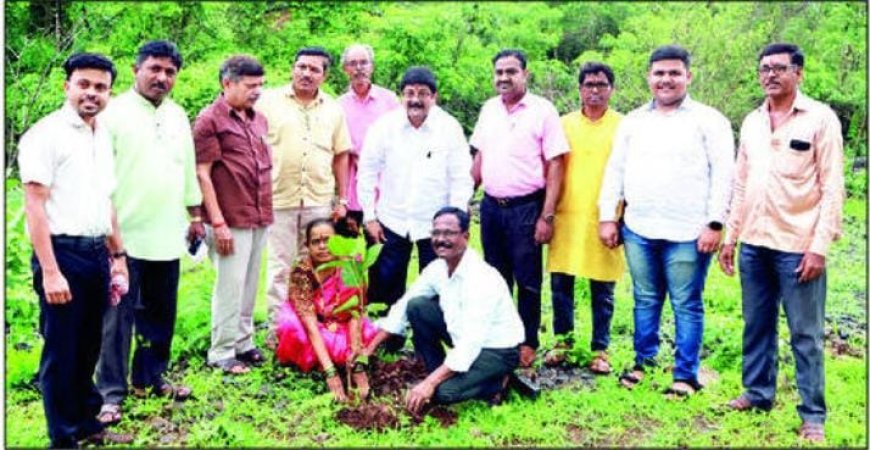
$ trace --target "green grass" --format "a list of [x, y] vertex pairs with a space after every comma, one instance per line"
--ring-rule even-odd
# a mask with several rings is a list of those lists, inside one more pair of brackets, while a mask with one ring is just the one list
[[[740, 377], [742, 325], [738, 279], [725, 277], [716, 266], [710, 269], [705, 295], [706, 321], [702, 366], [717, 373], [719, 378], [695, 396], [684, 401], [668, 401], [660, 392], [670, 384], [670, 374], [664, 369], [653, 372], [632, 392], [619, 388], [615, 376], [597, 378], [594, 386], [567, 386], [545, 393], [534, 403], [512, 393], [508, 402], [493, 409], [478, 400], [451, 407], [460, 417], [454, 427], [442, 428], [430, 418], [417, 426], [379, 432], [358, 432], [336, 421], [337, 409], [319, 375], [303, 375], [291, 369], [266, 365], [245, 376], [230, 378], [203, 366], [209, 338], [209, 305], [214, 273], [209, 262], [196, 265], [184, 259], [174, 352], [171, 379], [191, 385], [197, 397], [175, 408], [158, 399], [128, 400], [119, 430], [136, 433], [138, 446], [394, 446], [484, 447], [515, 446], [793, 447], [799, 445], [794, 430], [801, 424], [795, 410], [799, 398], [794, 383], [794, 370], [784, 318], [780, 325], [780, 369], [776, 404], [770, 413], [733, 413], [722, 406], [741, 391]], [[848, 200], [845, 209], [845, 235], [833, 248], [829, 256], [828, 326], [847, 335], [847, 341], [863, 351], [862, 358], [826, 354], [826, 390], [829, 413], [827, 430], [828, 446], [867, 447], [866, 294], [866, 200]], [[41, 341], [35, 329], [38, 310], [27, 272], [29, 252], [18, 215], [21, 207], [20, 190], [7, 186], [6, 319], [10, 327], [6, 339], [6, 445], [40, 447], [48, 445], [40, 396], [30, 384], [38, 366]], [[627, 273], [617, 286], [611, 355], [616, 373], [631, 365], [632, 301]], [[591, 329], [587, 283], [580, 281], [576, 288], [577, 347], [587, 348]], [[542, 342], [545, 347], [552, 344], [549, 280], [545, 278]], [[674, 335], [672, 313], [666, 305], [662, 325], [663, 337]], [[259, 324], [265, 319], [265, 288], [261, 288], [255, 318]], [[665, 343], [660, 356], [663, 368], [673, 364], [672, 348]], [[261, 345], [266, 331], [258, 328], [256, 339]], [[473, 227], [472, 247], [481, 248]], [[408, 278], [415, 278], [415, 262]]]

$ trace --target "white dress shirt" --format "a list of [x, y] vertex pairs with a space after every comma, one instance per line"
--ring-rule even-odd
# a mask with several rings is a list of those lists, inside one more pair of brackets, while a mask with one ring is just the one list
[[18, 164], [22, 183], [34, 182], [49, 188], [49, 195], [45, 207], [50, 233], [54, 235], [93, 236], [109, 235], [112, 231], [111, 222], [112, 207], [111, 196], [116, 184], [115, 178], [111, 138], [106, 127], [97, 119], [94, 130], [85, 123], [69, 103], [65, 101], [64, 106], [40, 120], [25, 133], [19, 143]]
[[404, 295], [392, 307], [387, 316], [376, 323], [378, 327], [393, 334], [403, 334], [408, 323], [406, 313], [408, 302], [414, 298], [439, 296], [439, 305], [443, 312], [446, 327], [454, 347], [448, 351], [444, 363], [454, 372], [466, 372], [477, 358], [482, 348], [512, 348], [524, 341], [524, 329], [506, 283], [497, 270], [485, 262], [476, 251], [467, 248], [452, 276], [448, 276], [447, 265], [444, 259], [438, 258], [427, 266]]
[[398, 108], [385, 114], [372, 125], [366, 136], [358, 165], [357, 193], [366, 222], [376, 219], [392, 231], [413, 241], [429, 237], [433, 215], [443, 206], [454, 206], [465, 210], [473, 193], [473, 182], [470, 172], [472, 162], [468, 145], [459, 121], [434, 104], [420, 128], [414, 128], [408, 120], [406, 108]]
[[606, 168], [598, 204], [600, 221], [615, 221], [618, 201], [626, 200], [625, 224], [633, 231], [646, 238], [683, 242], [695, 240], [710, 221], [725, 222], [730, 197], [735, 155], [734, 141], [729, 120], [717, 110], [686, 97], [676, 111], [662, 112], [651, 102], [629, 113], [618, 126], [614, 140], [613, 149]]

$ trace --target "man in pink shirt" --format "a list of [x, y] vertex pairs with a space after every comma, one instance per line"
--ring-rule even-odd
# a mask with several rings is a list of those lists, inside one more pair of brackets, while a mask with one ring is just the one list
[[338, 101], [345, 113], [352, 144], [349, 164], [347, 213], [347, 225], [355, 234], [362, 223], [362, 208], [358, 200], [356, 187], [359, 155], [369, 126], [385, 113], [399, 106], [398, 98], [392, 91], [372, 83], [372, 76], [374, 68], [374, 53], [372, 47], [366, 44], [352, 44], [345, 49], [341, 56], [342, 67], [350, 82], [348, 91], [339, 97]]
[[803, 76], [804, 56], [797, 45], [778, 43], [764, 47], [759, 57], [757, 73], [766, 98], [762, 105], [748, 114], [741, 127], [733, 194], [726, 238], [719, 255], [720, 268], [729, 276], [734, 274], [734, 254], [739, 240], [740, 275], [744, 322], [742, 380], [745, 392], [728, 404], [733, 410], [772, 409], [777, 381], [777, 370], [779, 305], [782, 304], [787, 320], [796, 369], [796, 383], [802, 400], [797, 409], [803, 423], [799, 431], [799, 438], [813, 442], [823, 442], [826, 411], [824, 392], [824, 335], [826, 287], [825, 256], [830, 246], [842, 234], [842, 209], [844, 194], [842, 136], [840, 122], [830, 107], [804, 95], [799, 89]]
[[476, 185], [482, 182], [485, 194], [481, 206], [481, 240], [486, 262], [497, 268], [512, 290], [515, 279], [518, 286], [518, 308], [525, 330], [525, 339], [520, 348], [520, 365], [527, 368], [533, 363], [538, 345], [542, 276], [542, 245], [549, 242], [552, 235], [554, 214], [563, 176], [563, 157], [570, 149], [563, 132], [558, 112], [551, 102], [526, 90], [528, 75], [525, 53], [517, 49], [501, 50], [493, 59], [495, 87], [499, 95], [490, 99], [484, 104], [469, 143], [476, 152], [472, 172]]

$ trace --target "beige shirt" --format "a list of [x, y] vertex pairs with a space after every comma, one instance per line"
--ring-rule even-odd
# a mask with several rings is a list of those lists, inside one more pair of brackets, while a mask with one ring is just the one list
[[842, 234], [842, 208], [844, 197], [843, 156], [841, 125], [835, 113], [826, 105], [798, 93], [790, 114], [776, 130], [771, 130], [767, 101], [746, 116], [741, 128], [733, 195], [728, 223], [726, 243], [732, 244], [737, 241], [781, 251], [799, 253], [809, 252], [825, 255], [831, 243]]
[[333, 157], [351, 149], [351, 141], [343, 110], [336, 100], [319, 90], [314, 101], [304, 107], [297, 99], [291, 84], [283, 87], [266, 90], [255, 106], [268, 120], [267, 139], [273, 150], [272, 182], [273, 186], [273, 208], [278, 209], [305, 206], [328, 206], [335, 192], [335, 180], [332, 168]]

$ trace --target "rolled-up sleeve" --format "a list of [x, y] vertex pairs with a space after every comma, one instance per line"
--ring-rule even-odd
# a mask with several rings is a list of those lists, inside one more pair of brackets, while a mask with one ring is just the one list
[[408, 303], [413, 299], [420, 297], [431, 297], [437, 295], [435, 280], [434, 264], [430, 264], [420, 275], [401, 298], [391, 307], [386, 317], [378, 320], [375, 324], [378, 328], [393, 334], [404, 335], [408, 324], [407, 316], [406, 312]]

